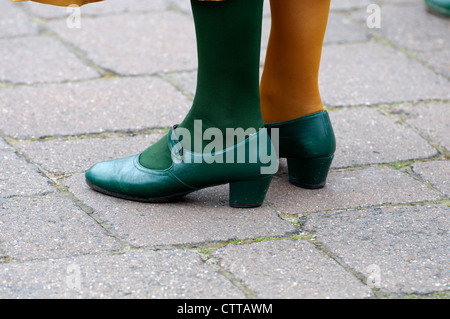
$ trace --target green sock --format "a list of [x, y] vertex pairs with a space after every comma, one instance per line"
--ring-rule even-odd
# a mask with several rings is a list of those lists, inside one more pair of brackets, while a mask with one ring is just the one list
[[[258, 129], [264, 126], [260, 107], [259, 84], [259, 70], [263, 0], [229, 0], [217, 2], [191, 0], [196, 32], [198, 59], [198, 67], [197, 88], [193, 104], [189, 112], [179, 127], [186, 129], [191, 133], [191, 149], [194, 150], [194, 143], [203, 142], [202, 147], [211, 142], [202, 140], [203, 132], [209, 128], [218, 128], [224, 136], [223, 146], [226, 147], [227, 133], [226, 128]], [[145, 167], [155, 169], [164, 169], [169, 167], [172, 163], [171, 155], [167, 145], [167, 136], [163, 138], [143, 152], [140, 157], [140, 163]], [[194, 123], [197, 119], [202, 121], [202, 130], [194, 130]]]

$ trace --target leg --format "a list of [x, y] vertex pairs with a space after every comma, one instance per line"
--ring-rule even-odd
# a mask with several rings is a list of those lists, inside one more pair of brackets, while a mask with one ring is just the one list
[[[198, 69], [197, 88], [192, 108], [180, 126], [194, 134], [194, 120], [202, 120], [203, 130], [197, 133], [202, 134], [207, 128], [212, 127], [220, 129], [226, 139], [226, 128], [236, 128], [241, 127], [245, 130], [249, 128], [257, 129], [263, 127], [263, 123], [260, 106], [259, 87], [259, 66], [262, 14], [262, 0], [229, 0], [217, 2], [204, 2], [193, 0], [192, 5], [196, 31], [198, 55]], [[141, 164], [147, 168], [162, 169], [169, 167], [172, 162], [165, 138], [143, 152], [140, 158]], [[194, 137], [192, 133], [192, 137], [202, 141], [201, 136]]]
[[[127, 199], [143, 201], [166, 201], [179, 198], [191, 192], [207, 187], [228, 183], [230, 187], [230, 205], [234, 207], [252, 207], [261, 206], [273, 175], [278, 167], [275, 152], [262, 119], [259, 92], [259, 65], [263, 0], [229, 0], [217, 2], [191, 0], [197, 38], [198, 58], [198, 74], [196, 95], [191, 109], [180, 125], [172, 128], [167, 135], [142, 153], [127, 158], [99, 163], [90, 168], [85, 174], [87, 182], [93, 189], [106, 194]], [[212, 141], [203, 141], [203, 136], [215, 131]], [[235, 133], [228, 133], [238, 128], [246, 132], [235, 138]], [[267, 155], [261, 151], [264, 142], [268, 143], [265, 148]], [[195, 125], [202, 121], [201, 130]], [[268, 165], [266, 156], [270, 156]]]
[[327, 24], [330, 4], [330, 0], [271, 0], [272, 27], [261, 84], [261, 102], [262, 112], [265, 123], [269, 123], [286, 121], [322, 111], [323, 107], [318, 84], [318, 76], [322, 50], [323, 40]]
[[260, 88], [261, 94], [262, 114], [267, 127], [279, 129], [279, 156], [287, 159], [290, 183], [305, 188], [322, 188], [325, 184], [336, 146], [334, 134], [328, 114], [323, 107], [319, 90], [318, 77], [324, 36], [327, 24], [330, 4], [330, 0], [271, 0], [272, 25], [265, 65]]

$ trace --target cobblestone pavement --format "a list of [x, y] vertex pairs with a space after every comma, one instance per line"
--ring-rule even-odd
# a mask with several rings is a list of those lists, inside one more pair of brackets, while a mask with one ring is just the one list
[[[243, 210], [229, 208], [227, 186], [214, 187], [189, 195], [182, 202], [167, 204], [145, 204], [115, 199], [91, 191], [85, 184], [83, 172], [95, 162], [136, 154], [165, 134], [167, 128], [181, 120], [192, 102], [196, 77], [195, 32], [188, 0], [111, 0], [82, 7], [81, 28], [68, 28], [74, 21], [67, 9], [28, 3], [0, 2], [0, 298], [407, 298], [449, 298], [450, 114], [450, 20], [428, 13], [421, 0], [332, 0], [332, 10], [325, 42], [320, 78], [323, 97], [336, 131], [338, 149], [326, 188], [314, 191], [296, 188], [287, 182], [286, 164], [282, 162], [262, 208]], [[265, 8], [261, 68], [263, 64], [270, 25], [270, 10], [267, 2]], [[367, 11], [375, 1], [381, 9], [381, 28], [368, 28], [378, 11]]]

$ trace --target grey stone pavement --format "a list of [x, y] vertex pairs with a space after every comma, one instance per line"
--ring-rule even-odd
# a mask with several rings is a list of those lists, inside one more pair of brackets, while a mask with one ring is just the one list
[[[144, 204], [111, 198], [91, 191], [84, 182], [83, 172], [96, 162], [136, 154], [158, 139], [172, 125], [179, 122], [188, 111], [194, 95], [197, 64], [193, 21], [188, 0], [112, 0], [82, 7], [81, 28], [69, 28], [72, 14], [65, 9], [30, 3], [12, 3], [1, 0], [0, 11], [0, 298], [310, 298], [449, 298], [450, 128], [450, 20], [428, 13], [421, 0], [332, 0], [332, 9], [325, 42], [320, 77], [322, 96], [335, 127], [338, 148], [326, 188], [312, 192], [289, 185], [283, 160], [261, 208], [245, 210], [229, 208], [227, 186], [214, 187], [189, 195], [182, 202], [166, 204]], [[372, 3], [380, 5], [381, 28], [368, 28], [367, 21]], [[270, 26], [269, 3], [265, 5], [261, 68], [263, 64]]]

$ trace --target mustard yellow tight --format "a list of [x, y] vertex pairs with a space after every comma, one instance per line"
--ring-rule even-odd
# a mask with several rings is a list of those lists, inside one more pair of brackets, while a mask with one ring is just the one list
[[272, 24], [265, 64], [260, 88], [262, 115], [265, 123], [283, 122], [321, 111], [323, 107], [319, 90], [318, 81], [319, 68], [321, 59], [323, 40], [327, 24], [330, 5], [330, 0], [270, 0], [271, 8]]

